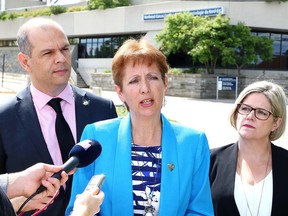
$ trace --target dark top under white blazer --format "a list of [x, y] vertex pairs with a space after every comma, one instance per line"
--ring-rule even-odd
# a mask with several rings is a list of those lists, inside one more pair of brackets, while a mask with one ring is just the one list
[[[235, 216], [240, 215], [236, 205], [234, 198], [234, 194], [235, 176], [237, 163], [238, 143], [234, 143], [222, 147], [216, 148], [211, 150], [210, 171], [210, 180], [211, 190], [215, 216]], [[273, 187], [272, 209], [271, 216], [282, 216], [288, 215], [288, 151], [282, 148], [271, 143], [272, 155], [272, 165]]]
[[[0, 174], [21, 171], [39, 162], [54, 164], [49, 152], [41, 131], [40, 125], [32, 98], [29, 85], [10, 100], [8, 101], [0, 102]], [[116, 117], [117, 115], [113, 102], [85, 91], [75, 86], [72, 86], [75, 101], [75, 105], [77, 138], [77, 142], [79, 142], [83, 130], [86, 125], [97, 121]], [[68, 186], [64, 194], [62, 190], [52, 205], [40, 215], [59, 216], [63, 216], [70, 197], [71, 182]]]

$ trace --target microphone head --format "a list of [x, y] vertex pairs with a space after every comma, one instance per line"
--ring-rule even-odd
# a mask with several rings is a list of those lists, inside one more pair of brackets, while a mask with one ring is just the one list
[[100, 155], [102, 151], [102, 148], [99, 142], [95, 140], [85, 140], [83, 141], [78, 143], [73, 147], [69, 153], [69, 158], [74, 156], [74, 157], [78, 158], [79, 162], [79, 165], [76, 167], [84, 167], [90, 164], [97, 159]]

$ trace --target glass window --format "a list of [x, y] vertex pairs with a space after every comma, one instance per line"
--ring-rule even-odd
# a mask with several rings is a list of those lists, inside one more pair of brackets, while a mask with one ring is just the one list
[[102, 53], [101, 51], [104, 41], [103, 43], [103, 38], [98, 38], [97, 41], [98, 39], [97, 48], [97, 53], [96, 57], [99, 58], [105, 57], [101, 55], [103, 54]]
[[79, 44], [79, 38], [71, 38], [70, 37], [69, 42], [71, 45], [75, 45]]
[[133, 35], [123, 35], [115, 36], [99, 37], [79, 38], [78, 39], [79, 43], [78, 54], [79, 58], [113, 58], [113, 57], [115, 53], [125, 40], [129, 38], [138, 38], [144, 35], [142, 34], [137, 34]]
[[279, 34], [271, 33], [271, 39], [273, 39], [273, 59], [271, 63], [270, 64], [270, 68], [273, 69], [279, 69], [280, 67], [280, 59], [281, 61], [280, 52], [281, 38], [281, 34]]
[[282, 37], [281, 51], [281, 55], [288, 55], [288, 34], [283, 34]]
[[274, 40], [273, 45], [273, 50], [274, 48], [273, 55], [275, 56], [280, 55], [280, 50], [281, 38], [281, 34], [276, 34], [272, 33], [271, 35], [271, 39], [272, 39]]
[[258, 32], [258, 37], [268, 37], [269, 38], [270, 37], [270, 33], [264, 32]]
[[[258, 62], [255, 66], [259, 69], [281, 70], [287, 70], [288, 66], [287, 60], [288, 40], [288, 34], [277, 33], [273, 32], [274, 33], [264, 32], [255, 32], [251, 33], [254, 34], [260, 37], [268, 37], [272, 39], [273, 39], [273, 57], [271, 61], [261, 61], [260, 58]], [[254, 68], [252, 67], [247, 67], [250, 68]]]
[[82, 38], [81, 40], [80, 38], [80, 44], [86, 44], [87, 41], [86, 38]]
[[[265, 69], [269, 68], [270, 64], [270, 62], [261, 61], [263, 60], [259, 57], [261, 56], [258, 56], [258, 60], [255, 66], [258, 69]], [[257, 32], [257, 36], [260, 37], [265, 37], [270, 38], [270, 33], [268, 32]]]
[[288, 34], [282, 34], [281, 52], [281, 56], [280, 69], [287, 70], [288, 68]]
[[86, 53], [88, 58], [89, 58], [93, 57], [92, 52], [93, 54], [92, 39], [91, 38], [87, 38], [86, 45]]
[[0, 47], [17, 47], [17, 41], [15, 40], [2, 40], [4, 41], [0, 41]]

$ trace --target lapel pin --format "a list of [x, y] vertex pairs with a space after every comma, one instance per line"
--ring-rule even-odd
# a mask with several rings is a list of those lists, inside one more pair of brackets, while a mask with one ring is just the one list
[[173, 171], [175, 167], [174, 164], [170, 163], [168, 164], [167, 165], [168, 169], [171, 171]]
[[83, 100], [83, 104], [84, 106], [88, 106], [90, 102], [89, 100]]

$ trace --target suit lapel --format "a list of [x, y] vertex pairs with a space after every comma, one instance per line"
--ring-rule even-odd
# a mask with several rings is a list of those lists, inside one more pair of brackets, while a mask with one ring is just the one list
[[[223, 197], [226, 197], [226, 203], [225, 203], [231, 214], [232, 215], [240, 215], [234, 198], [235, 177], [236, 167], [237, 165], [238, 143], [237, 143], [228, 147], [221, 155], [221, 157], [218, 162], [221, 169], [218, 170], [219, 174], [218, 175], [219, 180], [218, 184], [222, 187], [221, 189]], [[229, 161], [229, 163], [226, 162]]]
[[23, 126], [24, 130], [26, 130], [21, 133], [26, 133], [28, 138], [30, 139], [25, 142], [26, 143], [32, 146], [27, 146], [27, 148], [34, 148], [38, 150], [40, 161], [51, 164], [53, 164], [53, 162], [48, 150], [46, 143], [42, 134], [42, 133], [34, 105], [30, 91], [30, 87], [28, 87], [21, 92], [17, 95], [18, 102], [15, 104], [16, 114], [20, 122]]
[[[238, 144], [233, 144], [235, 145], [231, 145], [227, 151], [225, 151], [221, 158], [221, 161], [218, 162], [223, 164], [220, 166], [224, 168], [220, 171], [223, 172], [221, 176], [223, 177], [222, 180], [223, 181], [222, 185], [224, 190], [223, 191], [227, 192], [227, 195], [232, 194], [234, 198], [235, 175], [235, 173], [237, 164]], [[230, 161], [228, 164], [227, 161]]]
[[[116, 154], [114, 166], [113, 186], [112, 193], [112, 215], [123, 215], [127, 216], [129, 215], [133, 215], [133, 211], [132, 180], [131, 155], [131, 145], [132, 141], [131, 134], [131, 127], [130, 116], [128, 113], [122, 120], [119, 127], [117, 144], [116, 149]], [[123, 212], [117, 212], [120, 208]], [[127, 169], [124, 167], [129, 167]]]
[[76, 132], [77, 138], [76, 142], [78, 143], [80, 140], [82, 133], [83, 130], [87, 123], [87, 119], [89, 119], [89, 112], [87, 112], [87, 109], [90, 105], [90, 101], [85, 92], [79, 89], [74, 86], [72, 86], [73, 93], [74, 93], [75, 102], [75, 106], [76, 124]]
[[[179, 190], [180, 192], [179, 185], [180, 177], [178, 161], [177, 154], [178, 150], [177, 149], [177, 142], [174, 131], [167, 119], [162, 115], [162, 161], [161, 185], [161, 190], [160, 203], [159, 212], [160, 212], [159, 216], [172, 215], [178, 215], [179, 197]], [[167, 166], [170, 164], [173, 164], [175, 168], [171, 172]]]

